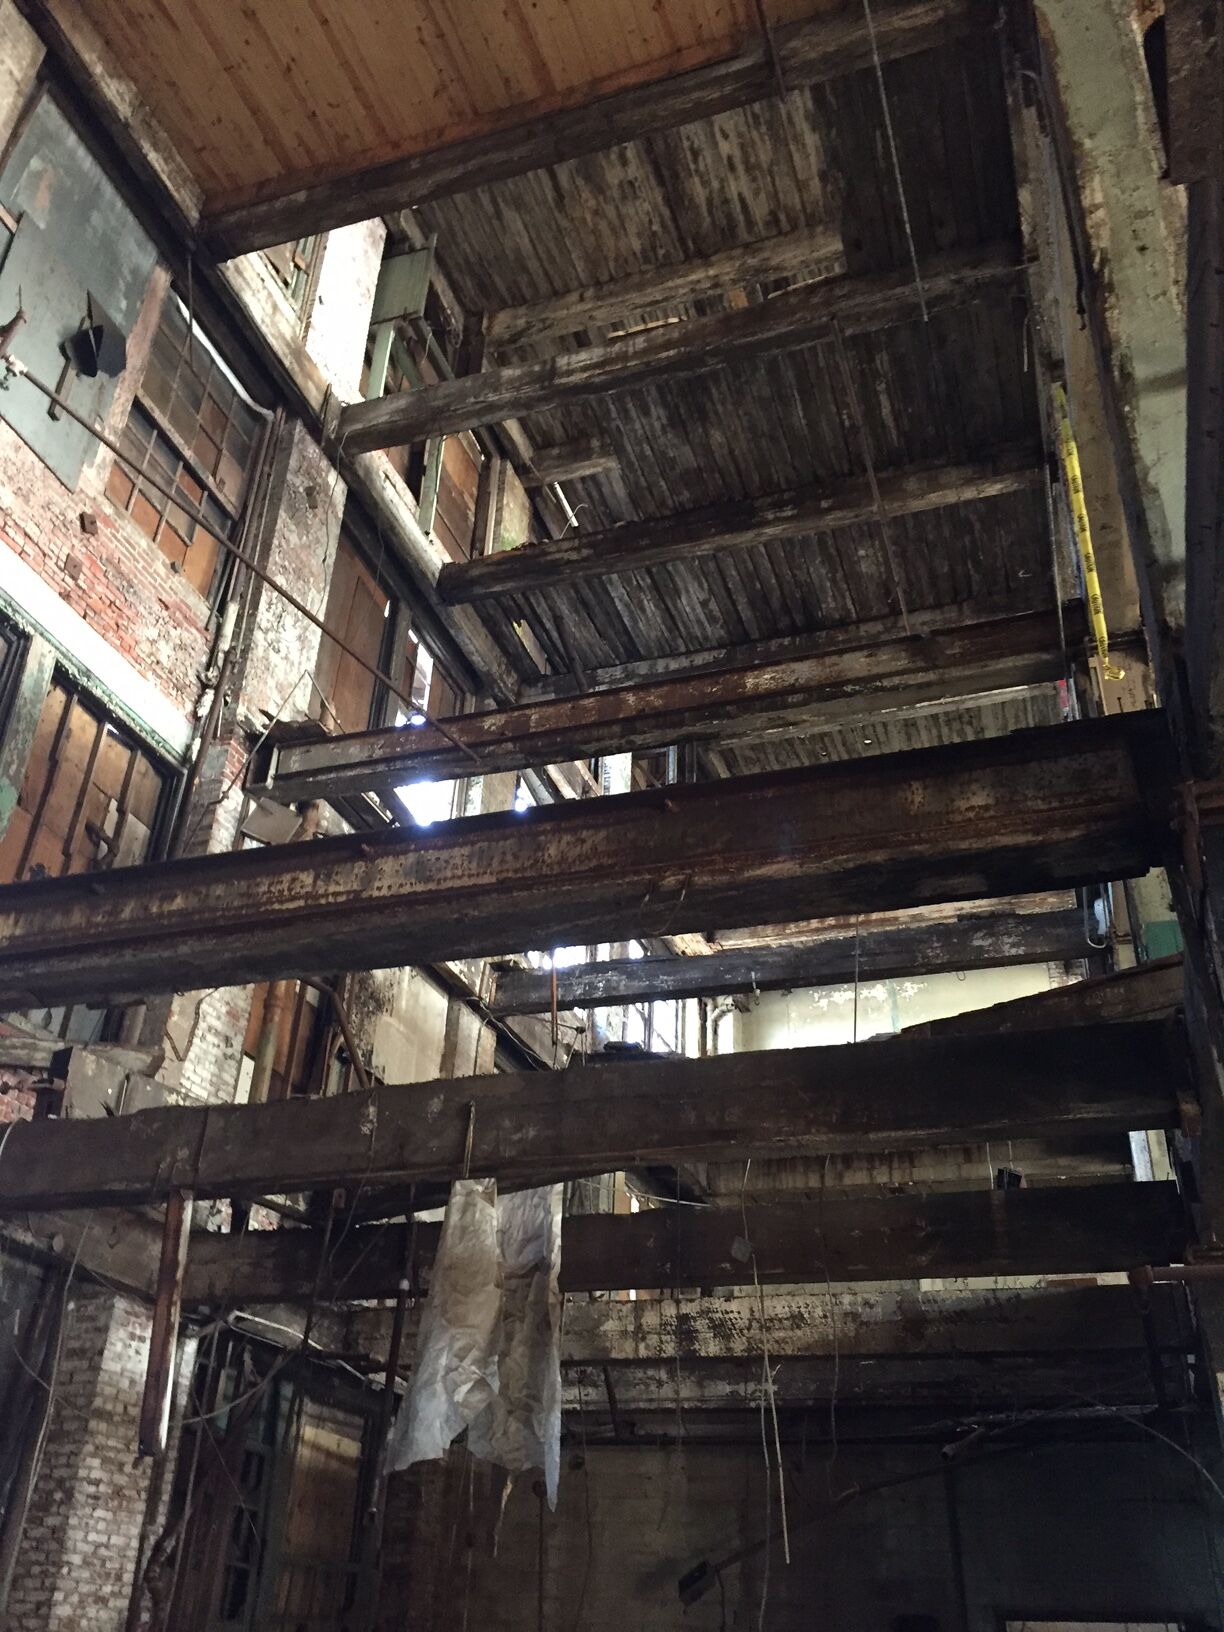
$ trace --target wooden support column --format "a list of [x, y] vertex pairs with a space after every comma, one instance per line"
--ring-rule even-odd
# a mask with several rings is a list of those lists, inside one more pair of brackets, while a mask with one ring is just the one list
[[[590, 963], [556, 971], [557, 999], [560, 1009], [580, 1009], [652, 1001], [804, 988], [922, 974], [1086, 958], [1093, 954], [1079, 907], [1042, 914], [980, 914], [962, 924], [925, 924], [836, 935], [808, 944], [749, 949], [691, 957], [651, 957]], [[552, 1000], [552, 973], [526, 969], [499, 972], [489, 1007], [498, 1016], [547, 1013]]]
[[[872, 40], [859, 12], [820, 16], [773, 29], [773, 52], [754, 27], [748, 44], [731, 57], [500, 127], [428, 151], [403, 154], [356, 172], [321, 180], [280, 178], [239, 198], [211, 201], [204, 225], [219, 260], [448, 196], [699, 120], [774, 95], [778, 86], [774, 55], [791, 90], [872, 66]], [[884, 62], [938, 45], [989, 20], [966, 0], [906, 0], [877, 8], [874, 48]]]
[[[1186, 1242], [1183, 1208], [1173, 1183], [1126, 1183], [998, 1191], [910, 1193], [884, 1198], [828, 1194], [823, 1203], [800, 1201], [748, 1204], [747, 1225], [763, 1283], [791, 1283], [852, 1282], [936, 1277], [1097, 1273], [1182, 1261]], [[561, 1288], [566, 1292], [751, 1284], [751, 1266], [735, 1248], [745, 1229], [739, 1207], [698, 1209], [662, 1208], [631, 1215], [567, 1215], [562, 1227]], [[234, 1237], [204, 1234], [191, 1237], [184, 1297], [189, 1306], [305, 1301], [313, 1295], [320, 1258], [319, 1236], [315, 1230], [287, 1230]], [[318, 1295], [357, 1301], [394, 1296], [404, 1269], [412, 1226], [389, 1224], [353, 1230], [331, 1257]], [[414, 1283], [426, 1287], [441, 1226], [420, 1222], [416, 1227]]]
[[[507, 771], [690, 742], [720, 743], [788, 728], [824, 728], [906, 707], [1061, 679], [1066, 673], [1059, 620], [1052, 611], [960, 627], [927, 636], [908, 636], [823, 655], [636, 686], [446, 719], [443, 731], [431, 726], [382, 729], [273, 747], [260, 758], [247, 785], [287, 804], [364, 792], [389, 792], [411, 780], [471, 775], [474, 757], [484, 772]], [[1082, 619], [1071, 614], [1066, 624], [1073, 642], [1082, 629]]]
[[655, 1162], [924, 1148], [936, 1144], [1118, 1132], [1177, 1126], [1189, 1084], [1178, 1036], [1162, 1021], [1028, 1032], [1022, 1049], [1007, 1037], [896, 1038], [874, 1044], [765, 1051], [700, 1060], [636, 1061], [589, 1070], [505, 1074], [374, 1089], [329, 1098], [258, 1105], [160, 1109], [102, 1121], [47, 1120], [15, 1125], [4, 1146], [0, 1212], [156, 1201], [185, 1188], [204, 1198], [406, 1183], [471, 1175], [535, 1184]]
[[360, 968], [412, 965], [574, 942], [601, 942], [1023, 893], [1138, 875], [1164, 860], [1171, 840], [1168, 747], [1162, 714], [1149, 711], [895, 755], [448, 822], [426, 831], [347, 836], [18, 885], [0, 891], [0, 999], [14, 1007], [79, 999], [139, 1000], [154, 992]]
[[[434, 436], [472, 430], [566, 403], [711, 370], [739, 360], [808, 345], [827, 337], [835, 320], [846, 333], [860, 332], [907, 320], [918, 311], [918, 293], [910, 270], [904, 272], [847, 277], [797, 286], [758, 304], [662, 327], [605, 344], [585, 347], [537, 362], [496, 368], [343, 408], [338, 421], [337, 442], [350, 454], [418, 442]], [[1009, 244], [944, 256], [923, 266], [923, 293], [926, 310], [964, 301], [985, 288], [1005, 288], [1021, 280], [1017, 253]]]

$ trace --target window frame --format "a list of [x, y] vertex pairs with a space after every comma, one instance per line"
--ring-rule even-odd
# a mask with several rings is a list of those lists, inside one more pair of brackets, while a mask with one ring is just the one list
[[[237, 497], [227, 492], [149, 393], [148, 385], [157, 339], [153, 340], [119, 437], [121, 447], [136, 438], [132, 420], [139, 415], [148, 421], [154, 434], [143, 444], [144, 456], [137, 462], [130, 446], [124, 446], [124, 457], [115, 456], [104, 486], [105, 500], [159, 550], [176, 576], [185, 579], [210, 607], [216, 607], [232, 569], [233, 556], [227, 546], [237, 541], [254, 487], [271, 423], [265, 409], [253, 398], [172, 286], [166, 292], [157, 327], [158, 335], [164, 330], [172, 302], [185, 324], [187, 345], [199, 345], [211, 360], [210, 374], [201, 381], [201, 397], [207, 401], [214, 376], [219, 376], [232, 390], [235, 401], [245, 405], [252, 417], [249, 459], [243, 468], [241, 489]], [[179, 528], [175, 512], [216, 541], [216, 558], [206, 587], [195, 584], [187, 574], [186, 559], [177, 563], [161, 541], [166, 527]], [[148, 487], [145, 480], [155, 455], [159, 437], [178, 461], [178, 471], [162, 483], [182, 493], [181, 504]], [[227, 525], [213, 534], [204, 520], [190, 515], [187, 505], [204, 517], [210, 500], [222, 512]], [[132, 514], [140, 497], [157, 512], [158, 521], [151, 534]], [[132, 486], [128, 498], [121, 500], [111, 488], [117, 474]], [[230, 407], [219, 446], [222, 450], [235, 415]], [[202, 492], [199, 500], [183, 489], [184, 476]], [[203, 428], [203, 404], [193, 413], [196, 430]], [[195, 535], [185, 543], [188, 552], [197, 541]], [[183, 355], [178, 364], [190, 366], [190, 359]]]
[[[105, 732], [110, 731], [133, 756], [132, 767], [139, 756], [147, 761], [161, 781], [154, 817], [149, 826], [149, 852], [137, 865], [144, 865], [164, 858], [172, 831], [184, 771], [126, 719], [107, 704], [88, 683], [79, 678], [57, 654], [42, 707], [57, 686], [67, 694], [68, 701], [55, 732], [57, 746], [73, 707], [78, 704], [100, 727], [90, 761], [92, 767]], [[0, 663], [0, 731], [5, 727], [18, 690], [32, 636], [5, 618], [0, 621], [0, 634], [12, 644]], [[32, 819], [30, 833], [22, 849], [27, 860], [38, 822]], [[52, 773], [40, 799], [40, 807], [45, 804], [54, 772], [55, 758], [51, 758]], [[22, 786], [29, 772], [35, 739], [21, 773]], [[109, 871], [111, 866], [103, 865], [88, 871]], [[131, 780], [131, 765], [125, 777], [125, 784]], [[55, 876], [82, 876], [78, 874], [59, 874]], [[12, 882], [26, 882], [19, 876]]]
[[[305, 323], [317, 290], [327, 232], [303, 235], [290, 242], [269, 247], [257, 252], [284, 299], [296, 315]], [[298, 274], [292, 283], [287, 283], [273, 257], [277, 251], [291, 251], [291, 259]]]

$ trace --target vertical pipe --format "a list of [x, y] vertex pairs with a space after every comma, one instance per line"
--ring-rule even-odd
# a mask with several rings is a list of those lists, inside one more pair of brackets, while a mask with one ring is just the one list
[[138, 1452], [142, 1457], [158, 1457], [165, 1453], [174, 1383], [178, 1332], [193, 1199], [192, 1191], [174, 1190], [167, 1201], [153, 1315], [149, 1358], [139, 1417]]

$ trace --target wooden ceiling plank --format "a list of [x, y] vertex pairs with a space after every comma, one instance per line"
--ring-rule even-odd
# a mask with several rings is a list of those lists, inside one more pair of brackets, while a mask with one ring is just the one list
[[[616, 525], [444, 566], [438, 580], [439, 593], [446, 604], [463, 604], [531, 590], [565, 579], [613, 574], [780, 540], [797, 539], [875, 523], [877, 516], [875, 490], [866, 478], [859, 477], [824, 487], [774, 494], [766, 498], [726, 503], [676, 515]], [[884, 473], [878, 477], [878, 490], [889, 516], [922, 513], [1025, 490], [1040, 479], [1042, 468], [1029, 450], [1019, 450], [979, 465]]]
[[[777, 88], [768, 50], [756, 32], [739, 54], [665, 78], [638, 83], [578, 105], [543, 111], [539, 104], [498, 109], [499, 129], [489, 129], [431, 151], [407, 153], [357, 171], [311, 179], [301, 166], [284, 165], [284, 175], [261, 185], [247, 199], [217, 200], [207, 219], [212, 245], [222, 258], [450, 195], [700, 120], [773, 94]], [[784, 25], [774, 33], [788, 83], [793, 88], [849, 73], [871, 63], [871, 44], [863, 18], [851, 12]], [[944, 43], [974, 24], [974, 8], [962, 0], [907, 0], [881, 11], [875, 26], [876, 47], [884, 60]], [[517, 110], [522, 123], [508, 124]]]

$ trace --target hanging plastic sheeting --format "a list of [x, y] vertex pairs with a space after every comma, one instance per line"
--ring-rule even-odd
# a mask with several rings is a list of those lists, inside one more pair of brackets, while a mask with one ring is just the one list
[[393, 1471], [422, 1460], [438, 1459], [465, 1428], [471, 1453], [515, 1472], [542, 1467], [550, 1506], [555, 1506], [559, 1471], [561, 1403], [560, 1372], [560, 1291], [561, 1185], [526, 1191], [498, 1199], [495, 1180], [459, 1180], [453, 1184], [425, 1302], [411, 1384], [390, 1441], [387, 1467]]

